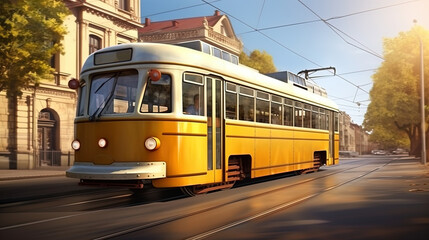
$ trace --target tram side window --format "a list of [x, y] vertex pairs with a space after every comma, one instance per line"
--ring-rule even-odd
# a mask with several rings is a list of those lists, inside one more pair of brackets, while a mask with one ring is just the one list
[[229, 83], [226, 83], [226, 118], [229, 119], [237, 119], [237, 89], [236, 91], [237, 86], [233, 84]]
[[326, 128], [326, 118], [325, 111], [324, 109], [320, 109], [320, 129], [321, 129], [325, 130]]
[[183, 113], [189, 115], [195, 115], [204, 116], [204, 81], [203, 76], [195, 74], [185, 74], [182, 88], [183, 98]]
[[313, 110], [312, 113], [312, 128], [314, 129], [318, 129], [320, 128], [320, 124], [319, 109], [318, 107], [313, 106], [312, 109]]
[[266, 93], [261, 92], [257, 92], [256, 107], [256, 121], [258, 122], [265, 123], [269, 123], [269, 118], [270, 114], [269, 110], [270, 106], [269, 99], [269, 95]]
[[295, 127], [303, 127], [303, 114], [302, 103], [295, 102]]
[[336, 111], [334, 114], [335, 118], [335, 131], [338, 132], [339, 130], [339, 115]]
[[331, 119], [330, 121], [330, 115], [331, 111], [327, 110], [326, 113], [326, 128], [324, 129], [329, 130], [330, 128], [330, 123]]
[[220, 49], [213, 47], [212, 51], [213, 49], [213, 55], [219, 58], [222, 58], [222, 53]]
[[239, 120], [250, 121], [254, 121], [254, 91], [251, 89], [243, 87], [240, 87], [239, 102]]
[[305, 103], [304, 108], [303, 116], [304, 126], [306, 128], [310, 128], [311, 126], [311, 106], [306, 104]]
[[161, 79], [157, 81], [153, 81], [148, 78], [146, 88], [144, 95], [143, 100], [142, 106], [141, 104], [140, 112], [145, 113], [168, 113], [172, 112], [171, 103], [171, 75], [162, 74]]
[[294, 114], [293, 105], [293, 101], [288, 99], [285, 99], [284, 112], [284, 125], [289, 126], [293, 126], [293, 120]]
[[271, 107], [271, 123], [273, 124], [277, 124], [281, 125], [282, 123], [282, 98], [277, 96], [272, 96]]
[[211, 53], [210, 50], [210, 45], [206, 44], [207, 43], [202, 42], [202, 51], [205, 53], [210, 54]]

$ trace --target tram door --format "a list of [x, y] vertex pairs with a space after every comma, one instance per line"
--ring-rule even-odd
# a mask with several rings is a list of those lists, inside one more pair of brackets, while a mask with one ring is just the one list
[[221, 80], [209, 77], [207, 80], [207, 112], [208, 122], [207, 126], [208, 140], [208, 170], [214, 170], [214, 182], [223, 182], [223, 170], [222, 172], [223, 164], [223, 121], [223, 85]]

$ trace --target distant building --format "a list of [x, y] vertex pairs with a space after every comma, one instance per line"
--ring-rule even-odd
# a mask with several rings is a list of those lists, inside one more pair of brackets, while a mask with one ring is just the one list
[[138, 42], [138, 29], [142, 27], [140, 23], [140, 0], [99, 0], [85, 1], [63, 0], [72, 13], [66, 18], [64, 23], [68, 32], [63, 41], [65, 55], [57, 54], [53, 56], [51, 64], [55, 71], [54, 75], [44, 81], [38, 86], [25, 89], [21, 99], [18, 99], [18, 110], [16, 131], [10, 131], [12, 124], [9, 120], [10, 107], [5, 92], [0, 92], [0, 169], [31, 169], [46, 166], [66, 166], [73, 163], [74, 159], [70, 144], [74, 136], [74, 122], [77, 92], [68, 88], [68, 81], [72, 78], [78, 78], [82, 66], [86, 58], [93, 52], [102, 48], [123, 43]]
[[340, 112], [339, 122], [340, 138], [340, 151], [349, 152], [353, 152], [360, 155], [365, 154], [369, 154], [371, 151], [371, 144], [369, 141], [369, 135], [360, 125], [353, 123], [350, 116], [345, 112]]

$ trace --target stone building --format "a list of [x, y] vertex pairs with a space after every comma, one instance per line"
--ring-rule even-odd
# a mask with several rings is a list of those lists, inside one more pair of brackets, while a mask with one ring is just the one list
[[[196, 17], [192, 18], [178, 19], [165, 21], [153, 22], [148, 18], [145, 19], [144, 28], [139, 29], [139, 42], [153, 42], [174, 44], [199, 40], [211, 45], [215, 51], [220, 50], [238, 56], [242, 49], [242, 43], [236, 36], [230, 21], [226, 15], [222, 15], [217, 9], [213, 16]], [[218, 56], [218, 57], [222, 57], [221, 51]], [[216, 55], [216, 52], [211, 54]]]
[[142, 27], [140, 23], [140, 0], [63, 0], [72, 13], [67, 16], [64, 23], [68, 32], [63, 40], [64, 50], [64, 55], [60, 54], [53, 56], [51, 64], [55, 71], [51, 78], [43, 81], [39, 86], [25, 89], [22, 98], [18, 99], [17, 108], [17, 120], [16, 131], [9, 131], [13, 124], [8, 117], [11, 111], [5, 92], [0, 92], [0, 169], [31, 169], [44, 166], [66, 166], [72, 164], [74, 160], [73, 152], [70, 145], [74, 134], [74, 121], [77, 92], [68, 88], [68, 81], [72, 78], [78, 78], [81, 67], [87, 57], [93, 52], [102, 48], [119, 44], [138, 41], [138, 29]]
[[339, 122], [340, 138], [340, 152], [352, 152], [360, 155], [367, 154], [371, 152], [371, 144], [369, 141], [369, 135], [360, 125], [353, 123], [350, 116], [345, 112], [340, 112]]
[[355, 134], [353, 127], [351, 126], [351, 122], [352, 122], [351, 118], [347, 113], [343, 112], [339, 115], [339, 119], [340, 141], [340, 151], [350, 151], [355, 152]]

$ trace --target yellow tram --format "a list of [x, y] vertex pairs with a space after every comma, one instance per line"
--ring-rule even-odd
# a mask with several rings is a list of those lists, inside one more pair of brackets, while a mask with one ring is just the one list
[[315, 93], [314, 88], [306, 85], [304, 79], [285, 71], [268, 76], [247, 67], [195, 50], [175, 45], [147, 43], [131, 43], [102, 49], [89, 56], [82, 69], [79, 81], [70, 81], [70, 87], [79, 89], [79, 98], [75, 123], [75, 139], [72, 144], [75, 154], [75, 163], [66, 173], [68, 177], [81, 179], [81, 184], [98, 184], [124, 186], [131, 188], [142, 188], [145, 183], [159, 188], [180, 187], [190, 195], [233, 186], [234, 181], [293, 171], [316, 170], [322, 165], [337, 164], [339, 159], [338, 109], [335, 103], [319, 92]]

